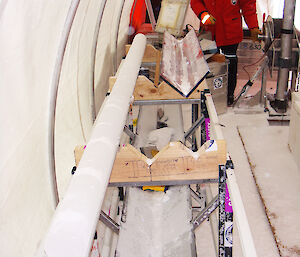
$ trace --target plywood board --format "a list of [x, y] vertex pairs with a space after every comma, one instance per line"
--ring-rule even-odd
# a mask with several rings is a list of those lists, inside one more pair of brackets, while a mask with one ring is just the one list
[[[157, 56], [160, 55], [160, 51], [156, 49], [153, 45], [149, 44], [147, 44], [146, 47], [142, 61], [143, 62], [147, 63], [148, 62], [156, 62], [157, 60]], [[126, 56], [128, 52], [131, 46], [132, 45], [126, 45], [125, 48]]]
[[112, 171], [110, 179], [110, 183], [125, 182], [133, 182], [142, 180], [143, 181], [151, 181], [150, 171], [150, 167], [147, 163], [148, 158], [135, 148], [133, 146], [128, 144], [128, 145], [121, 147], [116, 157]]
[[[156, 49], [153, 45], [147, 43], [143, 58], [142, 62], [145, 63], [155, 63], [155, 70], [154, 85], [157, 87], [159, 83], [160, 73], [161, 54], [161, 51]], [[131, 45], [126, 45], [125, 48], [126, 56], [131, 46]]]
[[[153, 159], [149, 159], [132, 146], [128, 145], [121, 147], [116, 157], [110, 179], [110, 183], [135, 182], [140, 183], [142, 182], [171, 181], [218, 179], [219, 165], [226, 163], [226, 144], [224, 140], [212, 141], [214, 140], [206, 142], [196, 153], [194, 153], [180, 142], [171, 142], [156, 155]], [[78, 156], [82, 155], [83, 147], [76, 147], [75, 152], [75, 156]]]
[[188, 149], [182, 144], [178, 142], [174, 143], [171, 143], [161, 151], [155, 156], [155, 160], [151, 166], [151, 175], [153, 181], [176, 180], [183, 180], [206, 179], [214, 179], [218, 178], [219, 168], [218, 166], [221, 164], [225, 164], [226, 160], [226, 146], [225, 141], [218, 141], [217, 144], [218, 148], [216, 151], [206, 152], [205, 148], [209, 146], [210, 142], [208, 142], [202, 147], [197, 151], [198, 157], [196, 160], [195, 156], [192, 156], [190, 150]]

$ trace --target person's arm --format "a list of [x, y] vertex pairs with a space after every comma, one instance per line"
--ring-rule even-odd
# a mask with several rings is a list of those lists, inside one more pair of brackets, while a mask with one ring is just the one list
[[191, 0], [191, 7], [194, 12], [200, 20], [202, 24], [206, 25], [210, 25], [215, 24], [215, 18], [210, 14], [208, 12], [202, 0]]
[[205, 5], [203, 4], [202, 0], [191, 0], [191, 7], [194, 12], [197, 16], [198, 17], [200, 18], [201, 14], [206, 11], [207, 12]]
[[242, 11], [242, 14], [249, 29], [258, 28], [258, 23], [256, 9], [256, 0], [240, 0], [240, 7]]

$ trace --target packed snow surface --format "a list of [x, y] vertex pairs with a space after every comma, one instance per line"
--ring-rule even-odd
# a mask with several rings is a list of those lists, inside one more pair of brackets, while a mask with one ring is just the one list
[[121, 227], [117, 250], [117, 257], [138, 257], [142, 256], [149, 257], [173, 257], [192, 256], [193, 248], [193, 237], [191, 223], [191, 208], [189, 187], [185, 186], [170, 187], [166, 192], [155, 192], [143, 191], [139, 188], [130, 188], [129, 193], [130, 201], [128, 201], [126, 223], [121, 223]]

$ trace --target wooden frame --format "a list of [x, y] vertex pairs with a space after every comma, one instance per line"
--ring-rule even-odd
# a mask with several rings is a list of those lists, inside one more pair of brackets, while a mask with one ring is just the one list
[[[161, 56], [161, 52], [153, 47], [153, 46], [147, 43], [146, 48], [142, 62], [147, 63], [156, 63], [155, 76], [154, 83], [145, 76], [138, 76], [136, 83], [135, 88], [133, 95], [135, 100], [156, 100], [183, 99], [187, 99], [175, 90], [164, 81], [159, 84], [160, 68]], [[203, 80], [188, 98], [189, 99], [200, 99], [200, 95], [203, 90], [207, 88], [206, 80]], [[113, 87], [116, 80], [116, 76], [111, 76], [109, 79], [109, 91], [111, 91]], [[126, 45], [125, 49], [126, 55], [129, 50], [131, 45]]]
[[[117, 185], [131, 183], [141, 185], [170, 183], [179, 184], [186, 184], [185, 180], [189, 182], [187, 184], [191, 184], [191, 181], [210, 180], [218, 180], [219, 166], [226, 163], [226, 144], [224, 140], [218, 140], [216, 141], [207, 141], [197, 152], [193, 152], [181, 143], [179, 142], [171, 142], [166, 146], [157, 154], [151, 159], [149, 159], [138, 150], [131, 145], [127, 145], [120, 147], [116, 157], [110, 178], [110, 184]], [[75, 156], [76, 166], [78, 165], [84, 150], [84, 146], [77, 146], [75, 149]]]
[[[146, 77], [142, 75], [138, 77], [136, 83], [135, 89], [133, 94], [134, 98], [134, 100], [158, 100], [181, 99], [200, 99], [200, 95], [203, 90], [207, 88], [207, 85], [205, 80], [201, 82], [191, 95], [187, 98], [181, 95], [164, 81], [159, 84], [158, 87], [155, 87], [153, 82], [151, 81]], [[116, 80], [116, 77], [110, 77], [109, 80], [109, 91], [111, 91]]]
[[[155, 87], [157, 87], [159, 83], [160, 72], [161, 56], [161, 51], [156, 49], [153, 45], [149, 44], [147, 44], [146, 47], [142, 61], [144, 63], [155, 63], [155, 74], [154, 83]], [[131, 45], [126, 45], [125, 48], [126, 56], [131, 46]]]

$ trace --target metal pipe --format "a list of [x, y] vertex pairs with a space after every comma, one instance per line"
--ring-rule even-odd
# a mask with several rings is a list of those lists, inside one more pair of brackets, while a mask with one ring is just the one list
[[76, 172], [72, 179], [63, 199], [58, 206], [45, 239], [44, 250], [45, 256], [52, 257], [63, 257], [67, 256], [78, 257], [89, 257], [93, 239], [110, 175], [118, 148], [120, 139], [126, 120], [128, 110], [145, 49], [146, 43], [146, 37], [139, 33], [135, 38], [122, 67], [110, 95], [103, 108], [101, 113], [98, 114], [91, 136]]
[[190, 187], [190, 191], [191, 195], [195, 201], [197, 201], [201, 206], [203, 203], [203, 202], [199, 195], [191, 188]]
[[55, 65], [52, 77], [50, 88], [50, 95], [48, 121], [48, 131], [47, 129], [48, 137], [48, 160], [49, 174], [51, 186], [51, 191], [53, 202], [53, 207], [55, 208], [59, 202], [59, 198], [56, 178], [55, 159], [55, 144], [54, 140], [55, 126], [55, 119], [57, 96], [58, 88], [64, 56], [68, 40], [73, 22], [80, 2], [80, 0], [73, 0], [70, 6], [64, 25], [56, 58]]
[[177, 99], [159, 100], [138, 100], [134, 101], [133, 105], [152, 105], [169, 104], [199, 104], [199, 99], [191, 99], [185, 98], [187, 99]]
[[203, 221], [207, 219], [213, 213], [216, 208], [218, 208], [219, 204], [219, 198], [217, 194], [208, 204], [207, 207], [203, 210], [194, 218], [192, 222], [193, 224], [193, 230], [200, 226], [199, 225], [203, 223]]
[[154, 14], [152, 5], [150, 0], [145, 0], [146, 7], [148, 12], [148, 14], [150, 21], [153, 31], [155, 31], [156, 23]]
[[111, 52], [112, 54], [113, 70], [114, 74], [116, 74], [118, 66], [118, 62], [117, 64], [118, 58], [117, 52], [118, 44], [118, 38], [120, 22], [123, 9], [125, 0], [119, 0], [118, 2], [117, 0], [117, 5], [115, 8], [115, 14], [117, 11], [116, 19], [114, 19], [112, 23], [111, 38], [110, 43], [111, 41], [111, 46], [113, 46], [113, 48]]
[[277, 89], [275, 99], [275, 104], [273, 104], [274, 109], [279, 112], [285, 112], [287, 107], [286, 92], [288, 85], [289, 72], [291, 64], [292, 50], [293, 27], [294, 23], [295, 10], [295, 6], [296, 0], [285, 0], [284, 9], [284, 14], [281, 32], [281, 43], [280, 68], [279, 68], [277, 84]]
[[189, 129], [184, 133], [184, 137], [186, 141], [188, 137], [202, 124], [205, 120], [204, 116], [201, 117], [196, 120], [198, 121], [193, 122], [193, 123], [190, 129]]
[[[116, 248], [113, 244], [113, 239], [115, 234], [116, 235], [118, 236], [118, 234], [114, 233], [113, 232], [111, 229], [106, 229], [104, 235], [102, 248], [100, 252], [101, 253], [101, 257], [108, 257], [113, 253], [111, 252], [115, 252]], [[112, 194], [112, 196], [110, 200], [110, 206], [109, 210], [110, 216], [117, 224], [121, 224], [120, 223], [117, 219], [116, 221], [117, 216], [119, 203], [119, 199], [118, 194], [119, 196], [119, 192], [118, 188], [114, 188]]]
[[114, 232], [117, 234], [119, 234], [120, 225], [113, 220], [110, 216], [105, 213], [106, 212], [101, 211], [99, 220], [101, 221]]
[[91, 60], [91, 66], [90, 73], [91, 71], [90, 80], [90, 92], [91, 106], [93, 122], [95, 121], [96, 117], [95, 97], [95, 91], [94, 93], [95, 87], [95, 69], [96, 57], [98, 42], [99, 34], [100, 30], [100, 26], [102, 19], [104, 11], [104, 10], [107, 0], [102, 0], [100, 4], [100, 9], [99, 7], [98, 15], [94, 32], [92, 47]]

